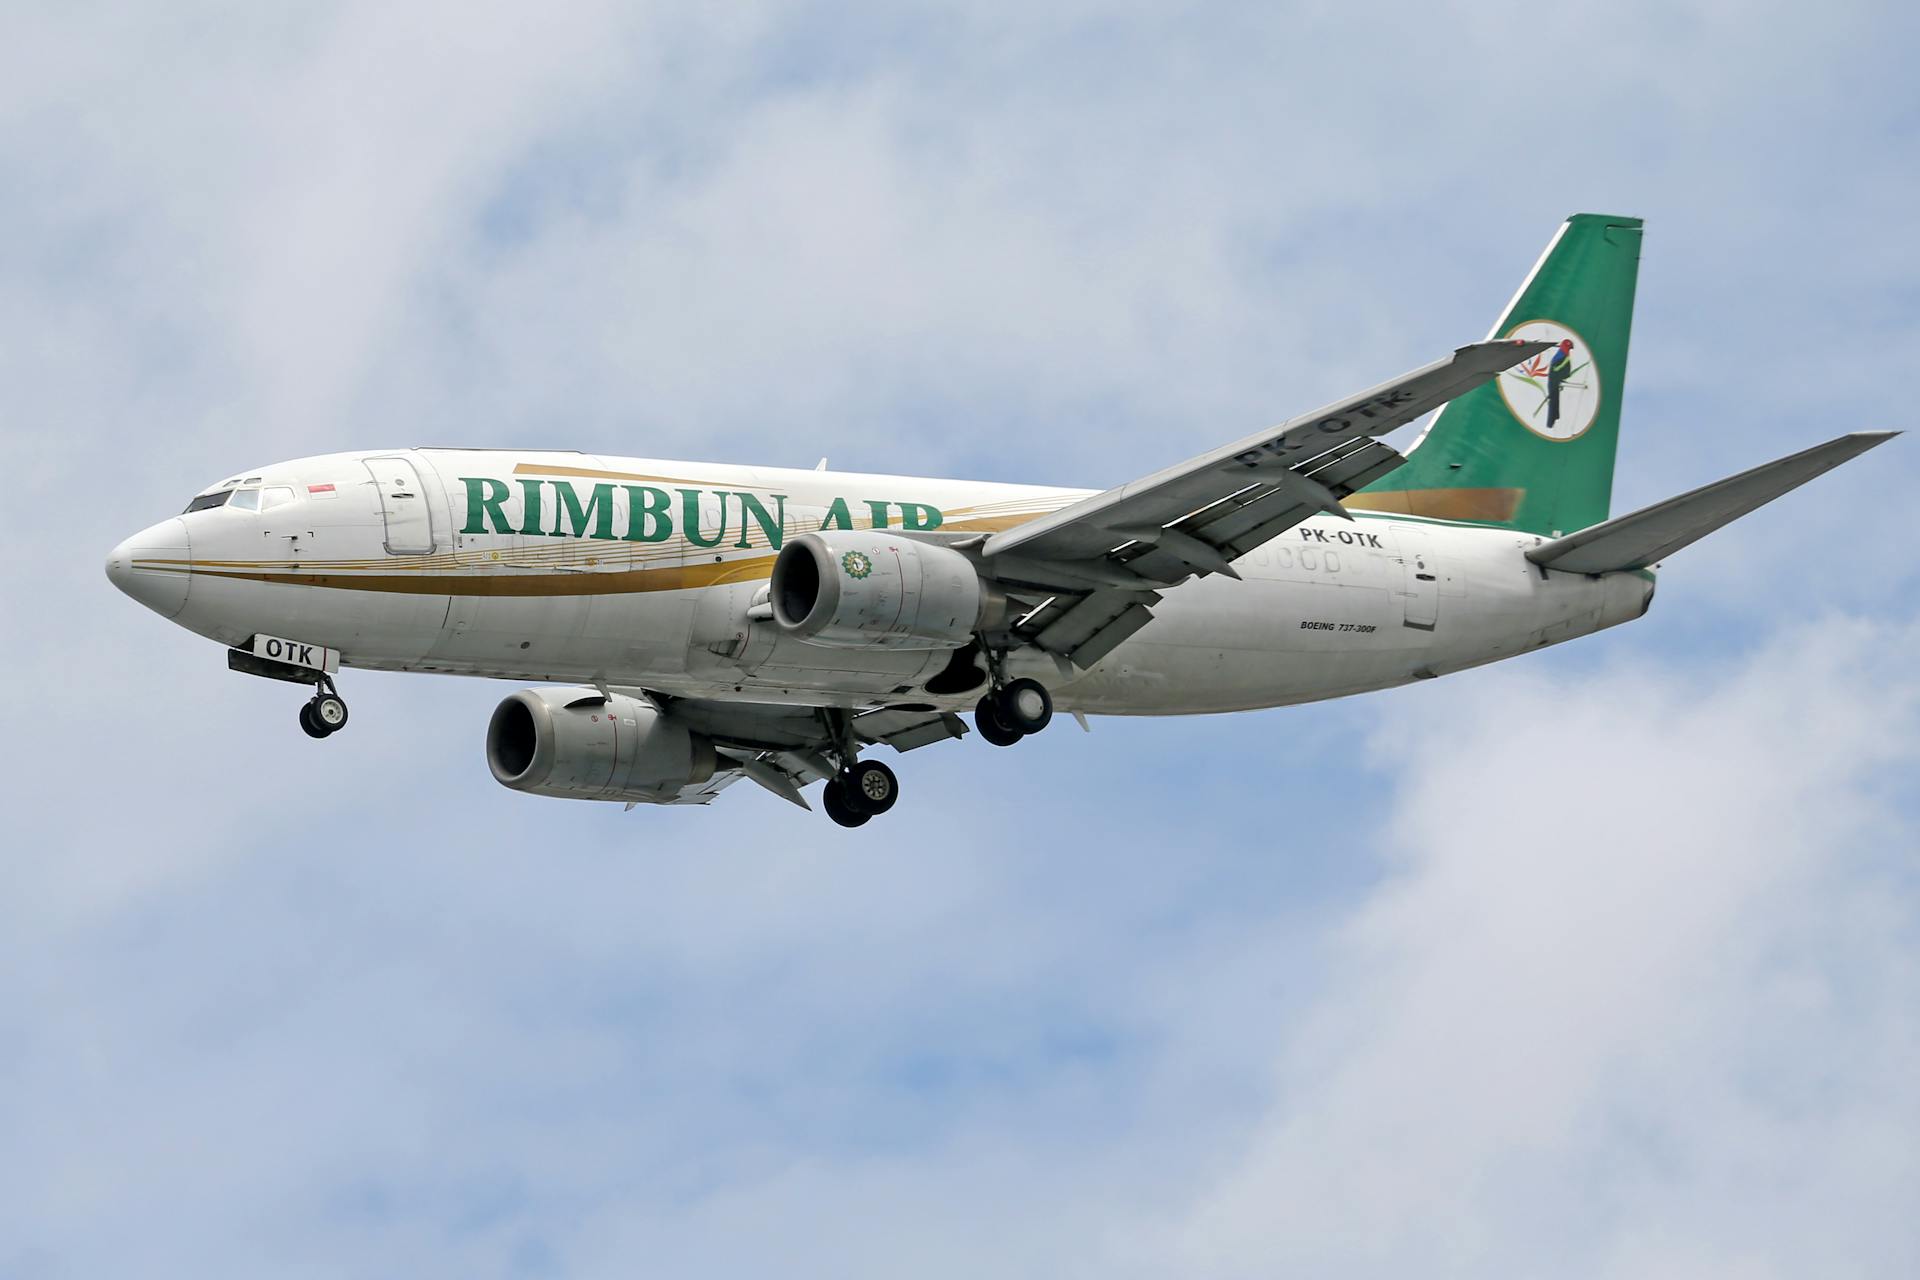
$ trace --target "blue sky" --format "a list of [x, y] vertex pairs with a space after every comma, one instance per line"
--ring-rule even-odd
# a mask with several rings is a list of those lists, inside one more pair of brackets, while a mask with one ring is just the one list
[[1920, 465], [1901, 439], [1674, 560], [1644, 622], [1496, 668], [1347, 702], [1217, 719], [1067, 724], [1006, 753], [974, 741], [902, 758], [903, 807], [853, 834], [743, 787], [701, 813], [563, 804], [500, 789], [480, 762], [485, 715], [510, 686], [351, 673], [352, 729], [322, 745], [297, 733], [289, 689], [228, 674], [218, 650], [138, 609], [100, 576], [106, 550], [238, 466], [335, 449], [466, 442], [1101, 485], [1122, 481], [1403, 370], [1482, 334], [1563, 214], [1590, 208], [1648, 219], [1616, 495], [1621, 511], [1857, 427], [1907, 427], [1920, 337], [1917, 21], [1899, 6], [1646, 5], [1480, 15], [1423, 6], [569, 6], [346, 5], [302, 13], [194, 5], [72, 7], [15, 17], [0, 66], [0, 420], [12, 462], [0, 780], [11, 821], [0, 886], [0, 1276], [1261, 1275], [1912, 1275], [1920, 1266], [1919, 581], [1907, 514]]

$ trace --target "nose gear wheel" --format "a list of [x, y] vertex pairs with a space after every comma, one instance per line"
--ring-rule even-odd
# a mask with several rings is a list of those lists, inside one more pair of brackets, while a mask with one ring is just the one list
[[316, 684], [316, 694], [301, 707], [298, 718], [300, 726], [307, 735], [316, 739], [325, 738], [345, 727], [348, 720], [347, 705], [334, 689], [330, 680], [323, 676]]

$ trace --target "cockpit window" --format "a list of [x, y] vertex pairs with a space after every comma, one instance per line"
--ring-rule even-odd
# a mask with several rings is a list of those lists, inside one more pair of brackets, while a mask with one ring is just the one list
[[261, 511], [293, 502], [296, 496], [294, 489], [287, 486], [252, 487], [242, 488], [238, 486], [252, 482], [253, 478], [248, 481], [235, 480], [227, 482], [217, 491], [200, 495], [192, 499], [184, 511], [190, 513], [225, 506], [247, 511]]

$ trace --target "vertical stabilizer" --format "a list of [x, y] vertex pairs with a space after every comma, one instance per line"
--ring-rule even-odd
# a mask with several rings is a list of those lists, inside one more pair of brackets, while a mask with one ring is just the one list
[[1505, 526], [1556, 537], [1606, 520], [1609, 507], [1642, 232], [1640, 219], [1576, 213], [1561, 226], [1489, 336], [1550, 340], [1555, 347], [1445, 405], [1422, 435], [1403, 466], [1345, 502], [1348, 507]]

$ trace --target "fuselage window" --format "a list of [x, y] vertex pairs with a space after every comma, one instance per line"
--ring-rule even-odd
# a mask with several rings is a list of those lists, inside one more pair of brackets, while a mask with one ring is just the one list
[[1330, 573], [1338, 572], [1340, 568], [1340, 562], [1336, 552], [1330, 550], [1325, 553], [1324, 560], [1326, 571]]
[[260, 507], [260, 491], [256, 489], [246, 489], [233, 492], [230, 504], [233, 508], [250, 511], [257, 511]]
[[261, 509], [266, 510], [294, 501], [295, 496], [294, 491], [291, 487], [279, 486], [266, 487], [261, 492]]
[[1299, 554], [1301, 567], [1309, 570], [1318, 569], [1317, 553], [1311, 549], [1302, 549]]
[[233, 494], [231, 490], [223, 490], [218, 492], [197, 496], [191, 500], [184, 513], [191, 513], [225, 505]]
[[1289, 569], [1293, 567], [1293, 558], [1292, 551], [1284, 546], [1275, 549], [1275, 558], [1277, 566], [1284, 569]]

